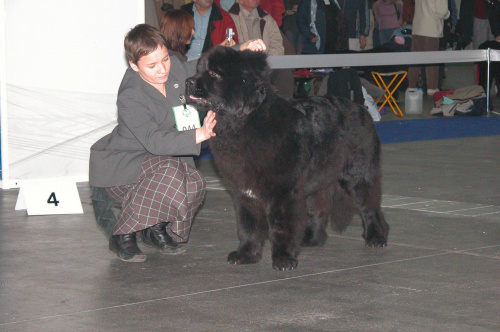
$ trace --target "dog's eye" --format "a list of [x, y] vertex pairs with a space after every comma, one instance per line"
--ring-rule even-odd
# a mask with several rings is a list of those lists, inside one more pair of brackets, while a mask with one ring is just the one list
[[210, 70], [209, 72], [208, 70], [208, 74], [212, 77], [215, 78], [220, 78], [221, 76], [215, 72]]

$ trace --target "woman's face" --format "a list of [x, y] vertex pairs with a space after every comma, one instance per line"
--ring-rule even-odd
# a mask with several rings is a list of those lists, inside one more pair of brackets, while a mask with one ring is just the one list
[[130, 65], [133, 70], [139, 73], [140, 77], [147, 82], [155, 86], [161, 85], [165, 83], [168, 79], [171, 64], [169, 55], [167, 50], [165, 46], [161, 46], [154, 51], [146, 55], [141, 57], [137, 64], [130, 62]]

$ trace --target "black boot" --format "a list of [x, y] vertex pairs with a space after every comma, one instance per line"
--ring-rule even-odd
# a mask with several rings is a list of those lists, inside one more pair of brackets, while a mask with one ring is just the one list
[[183, 253], [186, 250], [185, 247], [178, 244], [167, 234], [166, 229], [167, 222], [162, 222], [141, 231], [142, 242], [149, 247], [154, 247], [158, 249], [161, 253], [166, 254], [174, 255]]
[[123, 234], [115, 235], [111, 236], [109, 244], [109, 248], [112, 252], [116, 253], [119, 259], [126, 262], [145, 262], [146, 256], [142, 252], [137, 245], [136, 236], [136, 232], [129, 234]]

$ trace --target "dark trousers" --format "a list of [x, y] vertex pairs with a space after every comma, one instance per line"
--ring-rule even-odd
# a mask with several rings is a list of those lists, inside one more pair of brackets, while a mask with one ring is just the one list
[[107, 192], [104, 188], [99, 187], [91, 186], [91, 193], [92, 203], [94, 211], [96, 222], [100, 230], [104, 232], [105, 236], [109, 239], [113, 234], [115, 226], [117, 222], [117, 215], [119, 215], [121, 208], [121, 204], [113, 200], [111, 196]]

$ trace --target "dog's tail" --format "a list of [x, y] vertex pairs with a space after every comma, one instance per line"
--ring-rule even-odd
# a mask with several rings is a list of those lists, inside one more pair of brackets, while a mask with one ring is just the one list
[[332, 200], [330, 203], [330, 211], [328, 220], [331, 226], [334, 231], [340, 233], [344, 231], [352, 220], [353, 216], [355, 212], [355, 209], [349, 197], [341, 192], [337, 191], [333, 195]]

